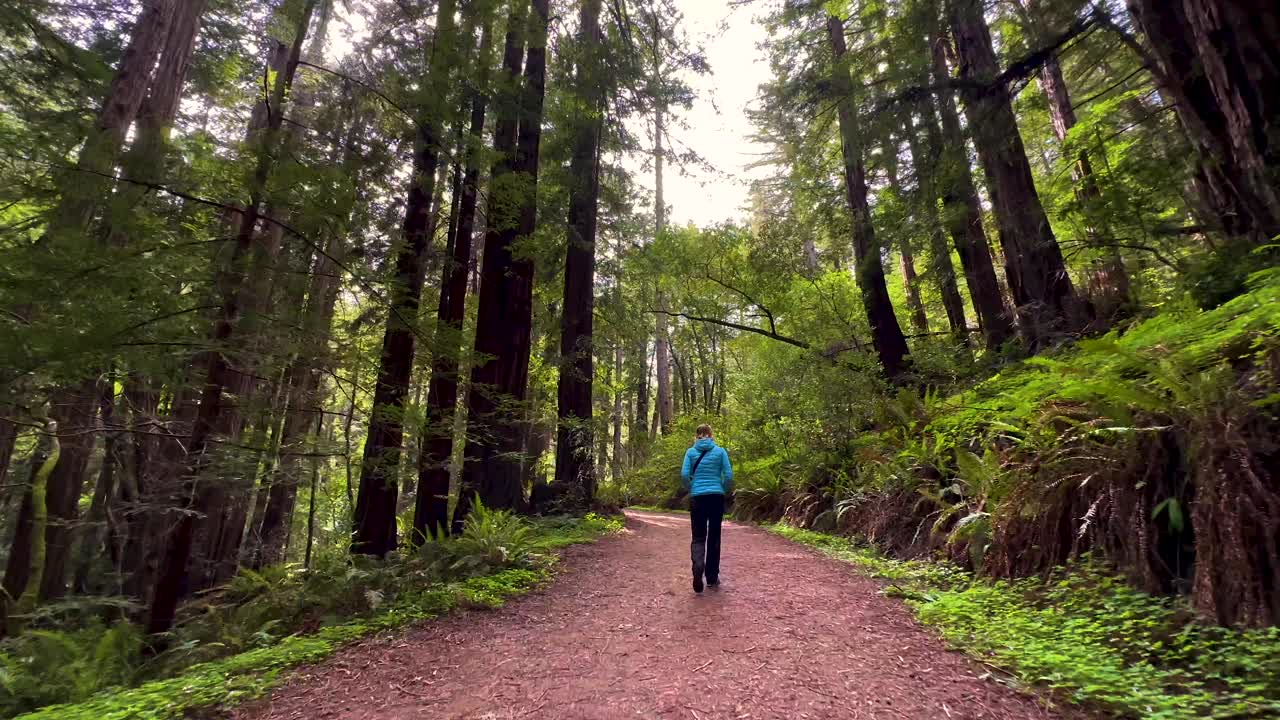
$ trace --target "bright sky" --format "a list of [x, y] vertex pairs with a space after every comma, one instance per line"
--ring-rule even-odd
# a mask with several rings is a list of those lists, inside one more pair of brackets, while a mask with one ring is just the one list
[[[675, 151], [696, 150], [714, 169], [669, 167], [664, 174], [664, 193], [672, 224], [692, 223], [702, 226], [745, 216], [750, 177], [761, 177], [766, 171], [745, 169], [765, 148], [747, 141], [754, 130], [744, 111], [755, 99], [758, 85], [769, 79], [768, 59], [756, 46], [767, 38], [764, 27], [756, 21], [758, 3], [731, 7], [730, 0], [677, 0], [684, 13], [687, 33], [703, 44], [712, 74], [688, 79], [698, 95], [691, 109], [678, 114], [686, 127], [671, 126], [668, 130]], [[653, 171], [641, 172], [639, 160], [631, 164], [641, 184], [652, 192]]]
[[[729, 0], [676, 0], [685, 17], [685, 33], [703, 45], [712, 74], [686, 78], [698, 95], [691, 109], [677, 114], [684, 127], [672, 122], [667, 129], [670, 144], [678, 154], [693, 148], [711, 167], [673, 167], [669, 163], [664, 174], [665, 201], [670, 210], [669, 223], [682, 225], [691, 222], [700, 226], [745, 217], [750, 177], [761, 177], [766, 171], [745, 169], [765, 149], [748, 141], [753, 129], [744, 111], [755, 98], [758, 85], [769, 79], [768, 61], [756, 46], [767, 38], [764, 27], [756, 21], [758, 2], [732, 7]], [[330, 57], [344, 56], [368, 31], [358, 2], [351, 13], [340, 4], [328, 35]], [[636, 157], [626, 162], [641, 186], [652, 192], [654, 183], [652, 170], [642, 169], [647, 158]]]

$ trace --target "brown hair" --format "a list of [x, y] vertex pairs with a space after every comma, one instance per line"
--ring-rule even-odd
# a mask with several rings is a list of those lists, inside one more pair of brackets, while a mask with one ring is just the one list
[[713, 434], [712, 427], [708, 424], [702, 424], [697, 427], [696, 432], [696, 437], [701, 438], [705, 437], [710, 438]]

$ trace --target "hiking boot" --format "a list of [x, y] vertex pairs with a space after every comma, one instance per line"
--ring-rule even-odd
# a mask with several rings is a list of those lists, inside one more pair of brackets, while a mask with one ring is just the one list
[[694, 576], [692, 583], [693, 589], [695, 593], [702, 593], [704, 588], [702, 576], [699, 574]]

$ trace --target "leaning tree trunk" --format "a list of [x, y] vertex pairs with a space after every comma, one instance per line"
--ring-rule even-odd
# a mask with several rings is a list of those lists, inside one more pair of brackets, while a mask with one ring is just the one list
[[881, 258], [881, 251], [872, 224], [867, 195], [867, 186], [853, 86], [849, 71], [843, 23], [838, 17], [828, 17], [827, 27], [834, 58], [832, 69], [832, 89], [837, 103], [847, 201], [851, 212], [854, 252], [857, 265], [857, 277], [863, 304], [872, 332], [873, 343], [885, 375], [895, 380], [905, 371], [909, 352], [906, 341], [894, 311], [887, 289]]
[[94, 126], [86, 138], [78, 156], [76, 168], [66, 179], [58, 205], [50, 221], [49, 234], [57, 240], [62, 235], [82, 235], [88, 228], [96, 209], [110, 194], [112, 171], [129, 129], [137, 116], [149, 86], [154, 66], [167, 36], [176, 5], [175, 0], [149, 0], [144, 3]]
[[[136, 136], [122, 160], [122, 166], [128, 178], [146, 183], [162, 182], [166, 159], [169, 154], [169, 131], [177, 116], [201, 18], [208, 0], [179, 0], [156, 67], [155, 74], [137, 115]], [[129, 225], [115, 222], [141, 203], [150, 189], [146, 184], [124, 184], [116, 193], [108, 220], [111, 224], [104, 234], [111, 246], [121, 246], [127, 242]]]
[[[477, 318], [475, 352], [478, 359], [472, 371], [468, 402], [468, 429], [460, 494], [453, 519], [453, 530], [460, 533], [475, 493], [489, 507], [515, 510], [522, 505], [520, 446], [522, 414], [518, 407], [527, 393], [532, 324], [533, 260], [514, 253], [518, 241], [531, 235], [536, 226], [538, 165], [545, 83], [548, 0], [533, 0], [529, 21], [529, 40], [523, 82], [518, 101], [500, 112], [499, 125], [510, 124], [512, 111], [518, 119], [513, 159], [495, 140], [495, 149], [506, 157], [494, 167]], [[508, 63], [508, 80], [514, 84], [515, 74]], [[509, 126], [504, 127], [508, 134], [501, 139], [509, 143]]]
[[586, 509], [594, 498], [597, 481], [592, 457], [594, 352], [593, 337], [595, 246], [599, 191], [599, 149], [606, 89], [602, 63], [603, 44], [599, 22], [601, 0], [585, 0], [581, 7], [575, 94], [582, 110], [573, 127], [563, 305], [561, 332], [555, 481], [567, 494], [561, 498], [571, 507]]
[[266, 135], [258, 147], [255, 170], [250, 182], [250, 201], [241, 215], [227, 269], [217, 283], [222, 306], [211, 337], [214, 351], [210, 353], [205, 381], [199, 406], [186, 447], [182, 494], [187, 500], [178, 505], [183, 509], [167, 542], [151, 601], [147, 629], [152, 635], [170, 630], [184, 588], [194, 537], [196, 515], [205, 516], [222, 510], [216, 482], [200, 482], [209, 465], [208, 445], [222, 414], [222, 394], [234, 377], [227, 358], [220, 350], [239, 340], [236, 334], [246, 287], [245, 262], [252, 250], [269, 179], [275, 166], [274, 154], [283, 122], [284, 105], [296, 71], [306, 33], [317, 0], [308, 0], [294, 29], [294, 39], [288, 62], [283, 72], [277, 74], [272, 92], [271, 110]]
[[[442, 272], [432, 367], [418, 470], [414, 528], [416, 537], [431, 537], [448, 530], [448, 507], [455, 418], [458, 401], [458, 389], [469, 265], [472, 251], [480, 176], [480, 156], [487, 107], [491, 48], [491, 18], [486, 15], [482, 20], [481, 40], [475, 66], [477, 70], [476, 91], [470, 95], [470, 124], [465, 153], [465, 173], [459, 188], [461, 194], [455, 228]], [[509, 36], [507, 52], [511, 52], [515, 38]], [[515, 54], [515, 64], [519, 63], [519, 50]]]
[[[944, 222], [960, 259], [969, 292], [986, 346], [992, 350], [1014, 337], [1015, 331], [1011, 313], [1005, 302], [994, 267], [990, 245], [983, 225], [981, 204], [974, 184], [964, 137], [951, 91], [942, 89], [934, 99], [926, 98], [921, 105], [928, 157], [937, 159], [934, 171], [936, 191], [943, 205]], [[932, 73], [934, 82], [940, 85], [950, 79], [944, 48], [945, 39], [937, 33], [931, 40]]]
[[980, 0], [953, 0], [950, 5], [951, 24], [960, 63], [960, 75], [966, 82], [961, 91], [973, 138], [986, 174], [1005, 254], [1010, 288], [1014, 296], [1021, 332], [1028, 348], [1034, 352], [1048, 345], [1056, 337], [1081, 330], [1085, 317], [1065, 266], [1064, 259], [1036, 190], [1007, 87], [998, 81], [999, 69]]
[[1198, 153], [1203, 182], [1198, 186], [1204, 205], [1212, 210], [1223, 232], [1259, 244], [1270, 242], [1280, 233], [1280, 89], [1280, 5], [1239, 0], [1128, 0], [1128, 6], [1151, 47], [1150, 57], [1144, 58], [1173, 106]]
[[416, 325], [423, 282], [423, 264], [430, 242], [430, 211], [439, 160], [442, 117], [455, 53], [451, 48], [457, 44], [454, 29], [455, 0], [442, 0], [438, 13], [439, 22], [429, 60], [428, 77], [423, 90], [415, 138], [413, 169], [402, 232], [403, 240], [397, 255], [391, 310], [387, 319], [356, 505], [352, 552], [382, 557], [396, 547], [395, 521], [398, 492], [397, 474], [403, 442], [403, 410], [414, 363]]

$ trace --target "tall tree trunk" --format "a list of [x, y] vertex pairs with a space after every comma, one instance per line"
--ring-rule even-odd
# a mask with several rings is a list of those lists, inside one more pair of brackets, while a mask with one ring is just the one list
[[1280, 233], [1280, 102], [1280, 10], [1275, 4], [1229, 0], [1128, 0], [1129, 8], [1151, 47], [1147, 60], [1163, 93], [1168, 95], [1199, 156], [1203, 181], [1199, 186], [1204, 205], [1212, 210], [1225, 233], [1259, 244], [1269, 242]]
[[[311, 459], [311, 475], [310, 479], [306, 542], [304, 558], [304, 568], [310, 568], [311, 564], [314, 538], [316, 506], [316, 495], [319, 483], [320, 471], [320, 458], [314, 455]], [[324, 418], [323, 413], [316, 413], [315, 437], [319, 438], [323, 432]]]
[[97, 119], [80, 151], [75, 169], [66, 179], [58, 205], [50, 222], [49, 232], [56, 240], [62, 235], [74, 236], [83, 234], [88, 228], [98, 205], [109, 196], [112, 171], [129, 129], [136, 117], [148, 89], [156, 61], [167, 36], [177, 0], [149, 0], [143, 4]]
[[[490, 508], [517, 509], [522, 503], [520, 448], [521, 413], [510, 405], [518, 405], [527, 394], [532, 322], [533, 260], [515, 254], [515, 245], [532, 234], [536, 223], [538, 166], [544, 98], [548, 0], [533, 0], [528, 26], [529, 40], [522, 87], [514, 101], [508, 100], [500, 111], [494, 146], [500, 158], [493, 168], [474, 349], [478, 360], [472, 370], [468, 404], [468, 429], [460, 494], [453, 519], [453, 530], [460, 533], [475, 493]], [[504, 64], [511, 85], [515, 87], [521, 42], [509, 32]], [[511, 144], [513, 125], [519, 124]], [[514, 33], [520, 28], [513, 22]]]
[[1081, 330], [1085, 318], [1065, 266], [1063, 257], [1036, 190], [1007, 87], [997, 82], [999, 69], [980, 0], [953, 0], [950, 6], [951, 24], [960, 61], [960, 76], [969, 83], [962, 90], [970, 128], [987, 177], [1007, 265], [1009, 284], [1015, 301], [1020, 330], [1028, 348], [1034, 352], [1051, 342], [1055, 337]]
[[[987, 348], [994, 349], [1014, 337], [1014, 325], [1011, 313], [1005, 302], [994, 267], [990, 245], [983, 225], [981, 205], [973, 179], [964, 137], [951, 91], [943, 90], [934, 98], [926, 98], [921, 105], [927, 157], [936, 159], [932, 172], [936, 192], [943, 205], [943, 220], [961, 262], [969, 292]], [[931, 39], [932, 74], [934, 82], [940, 84], [951, 79], [945, 54], [945, 38], [936, 32]]]
[[624, 398], [625, 388], [623, 381], [624, 358], [621, 340], [615, 340], [613, 375], [613, 401], [611, 417], [612, 431], [611, 476], [615, 484], [620, 483], [625, 466], [623, 439]]
[[111, 555], [109, 543], [104, 549], [103, 540], [109, 519], [109, 505], [114, 503], [117, 470], [123, 465], [121, 455], [124, 427], [119, 423], [115, 394], [115, 379], [108, 375], [99, 383], [98, 396], [100, 419], [104, 435], [104, 448], [102, 462], [86, 522], [78, 530], [76, 544], [77, 549], [73, 583], [73, 591], [77, 594], [90, 594], [94, 591], [93, 574], [95, 562], [104, 555]]
[[38, 597], [42, 602], [63, 597], [67, 589], [67, 569], [72, 547], [72, 530], [79, 516], [78, 503], [84, 487], [85, 471], [95, 444], [97, 425], [97, 382], [86, 382], [78, 388], [57, 390], [50, 399], [50, 417], [58, 423], [58, 438], [61, 451], [61, 458], [47, 480], [46, 500], [48, 516], [45, 532], [45, 560]]
[[[183, 482], [182, 497], [190, 499], [177, 505], [184, 508], [168, 540], [151, 601], [147, 630], [153, 634], [166, 632], [172, 625], [178, 603], [183, 593], [194, 536], [196, 513], [205, 516], [222, 511], [218, 482], [199, 482], [209, 463], [208, 444], [222, 414], [222, 393], [234, 379], [227, 358], [219, 349], [210, 353], [205, 382], [187, 446], [185, 467], [181, 475]], [[283, 119], [285, 99], [292, 84], [316, 0], [307, 1], [294, 28], [293, 44], [285, 71], [276, 75], [267, 134], [259, 146], [255, 170], [250, 182], [249, 203], [241, 216], [227, 270], [217, 284], [222, 306], [211, 338], [214, 348], [226, 348], [234, 341], [246, 287], [245, 262], [252, 250], [269, 179], [274, 169], [274, 153]]]
[[[458, 386], [461, 360], [468, 274], [473, 242], [480, 175], [480, 158], [488, 99], [492, 34], [492, 18], [486, 14], [481, 21], [481, 38], [476, 65], [477, 71], [476, 92], [470, 95], [470, 124], [465, 152], [465, 175], [459, 188], [461, 192], [456, 229], [442, 273], [432, 368], [424, 423], [422, 448], [418, 461], [418, 475], [414, 525], [416, 537], [431, 537], [448, 529], [448, 510], [455, 417], [458, 404]], [[508, 35], [508, 52], [513, 41]], [[520, 63], [517, 50], [515, 64]]]
[[[142, 7], [102, 107], [78, 157], [76, 168], [65, 180], [59, 202], [49, 222], [48, 234], [55, 243], [83, 241], [99, 206], [110, 196], [110, 178], [125, 138], [141, 106], [174, 13], [175, 0], [153, 0]], [[38, 593], [40, 600], [61, 598], [66, 590], [66, 572], [72, 544], [71, 529], [78, 517], [78, 501], [85, 481], [84, 474], [94, 441], [96, 378], [54, 391], [52, 416], [64, 429], [77, 433], [62, 440], [63, 458], [48, 478], [47, 499], [49, 516], [44, 531], [44, 561]]]
[[[670, 351], [668, 301], [665, 293], [659, 288], [656, 299], [657, 310], [655, 324], [656, 410], [654, 426], [665, 435], [669, 430], [672, 418], [671, 368]], [[665, 208], [663, 196], [663, 156], [661, 147], [662, 125], [662, 112], [659, 108], [655, 113], [655, 149], [654, 153], [655, 175], [655, 212], [656, 218], [655, 237], [660, 236], [665, 230]]]
[[563, 310], [561, 330], [555, 482], [571, 494], [566, 499], [572, 507], [587, 508], [594, 499], [597, 481], [592, 460], [594, 352], [593, 336], [595, 247], [599, 191], [599, 155], [606, 87], [602, 63], [603, 41], [599, 24], [601, 0], [584, 0], [581, 6], [575, 95], [584, 112], [576, 118], [572, 141]]
[[13, 416], [13, 408], [8, 405], [0, 405], [0, 484], [5, 484], [18, 434], [18, 426], [9, 419]]
[[855, 98], [848, 64], [843, 22], [835, 16], [828, 18], [827, 29], [835, 60], [832, 67], [832, 89], [837, 103], [847, 201], [851, 212], [854, 252], [857, 265], [857, 279], [864, 307], [872, 332], [873, 344], [884, 372], [891, 380], [899, 377], [906, 368], [909, 351], [887, 290], [881, 258], [881, 250], [874, 233], [867, 197], [867, 187]]
[[648, 336], [642, 337], [636, 355], [640, 365], [635, 384], [635, 411], [629, 435], [632, 461], [638, 465], [644, 460], [643, 451], [647, 444], [650, 409], [650, 378], [651, 372]]
[[916, 174], [917, 186], [915, 193], [917, 206], [921, 208], [929, 238], [930, 262], [930, 273], [938, 287], [951, 332], [959, 341], [967, 343], [967, 326], [963, 301], [957, 287], [954, 267], [951, 258], [951, 251], [946, 242], [938, 209], [939, 195], [936, 186], [936, 157], [924, 155], [917, 129], [908, 119], [907, 135], [909, 156]]
[[125, 380], [124, 403], [129, 412], [129, 427], [132, 443], [131, 471], [121, 478], [119, 507], [124, 526], [121, 558], [119, 568], [124, 594], [129, 598], [144, 599], [154, 577], [156, 542], [150, 542], [158, 526], [157, 517], [162, 493], [158, 492], [154, 467], [161, 448], [158, 413], [160, 394], [147, 377], [134, 373]]
[[[208, 0], [177, 0], [176, 8], [156, 66], [155, 75], [137, 115], [137, 133], [121, 163], [128, 178], [145, 182], [160, 182], [169, 152], [168, 134], [177, 116], [201, 18]], [[145, 185], [124, 184], [116, 193], [112, 203], [113, 211], [108, 218], [110, 225], [104, 234], [112, 246], [120, 246], [126, 243], [129, 226], [118, 222], [145, 198], [150, 189]]]
[[[1090, 274], [1090, 300], [1105, 325], [1125, 311], [1129, 303], [1129, 283], [1128, 274], [1118, 248], [1109, 241], [1101, 192], [1087, 151], [1081, 147], [1076, 150], [1072, 174], [1075, 185], [1074, 193], [1084, 220], [1084, 241], [1089, 247], [1101, 250], [1102, 256]], [[1054, 52], [1047, 56], [1039, 71], [1039, 82], [1046, 99], [1052, 128], [1065, 154], [1074, 150], [1067, 143], [1069, 133], [1078, 123], [1058, 54]], [[1043, 43], [1045, 34], [1034, 16], [1035, 5], [1032, 0], [1018, 0], [1015, 6], [1030, 36]]]
[[260, 524], [256, 529], [260, 542], [260, 551], [250, 556], [249, 566], [257, 568], [281, 562], [304, 466], [304, 456], [308, 448], [314, 449], [315, 442], [307, 442], [307, 429], [319, 422], [314, 418], [323, 418], [318, 371], [326, 362], [328, 337], [340, 286], [341, 271], [337, 259], [343, 252], [344, 239], [336, 234], [330, 238], [325, 253], [317, 259], [307, 294], [307, 303], [303, 321], [304, 349], [295, 356], [287, 374], [286, 416], [281, 434], [279, 461], [272, 478], [264, 482], [269, 488]]
[[[624, 454], [623, 437], [623, 427], [627, 409], [626, 392], [624, 339], [621, 332], [615, 334], [614, 343], [614, 359], [612, 426], [613, 441], [612, 458], [612, 477], [615, 483], [620, 483], [627, 459]], [[615, 313], [620, 319], [624, 310], [623, 289], [624, 262], [626, 245], [623, 236], [618, 234], [615, 247], [615, 258], [617, 270], [614, 280], [613, 296], [612, 300]]]
[[382, 557], [396, 547], [395, 524], [398, 494], [397, 476], [403, 441], [403, 410], [414, 363], [415, 331], [423, 282], [423, 263], [430, 244], [431, 215], [430, 211], [439, 160], [441, 128], [457, 40], [454, 28], [455, 0], [442, 0], [437, 13], [438, 23], [429, 59], [428, 77], [424, 86], [415, 137], [414, 169], [407, 200], [402, 244], [397, 254], [392, 310], [387, 320], [356, 505], [352, 552]]
[[[902, 274], [908, 312], [913, 328], [918, 334], [925, 335], [929, 334], [929, 325], [925, 309], [921, 298], [920, 283], [915, 267], [915, 262], [910, 233], [904, 233], [899, 242], [899, 267]], [[904, 202], [908, 199], [906, 193], [901, 184], [898, 169], [899, 145], [892, 135], [888, 135], [884, 147], [886, 172], [888, 177], [889, 185]]]
[[[4, 591], [0, 598], [0, 636], [9, 634], [9, 611], [27, 594], [34, 578], [37, 585], [44, 562], [44, 533], [47, 520], [46, 497], [47, 478], [59, 461], [58, 439], [53, 431], [40, 434], [29, 462], [28, 482], [21, 498], [1, 587]], [[49, 431], [57, 427], [47, 427]]]

